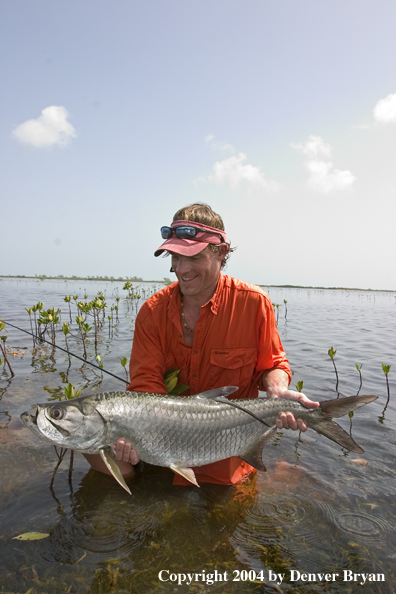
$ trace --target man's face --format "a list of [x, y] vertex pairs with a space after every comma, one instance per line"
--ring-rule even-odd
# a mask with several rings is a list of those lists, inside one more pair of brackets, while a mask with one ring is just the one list
[[182, 294], [186, 296], [201, 296], [209, 300], [215, 291], [219, 277], [222, 261], [225, 256], [227, 251], [225, 246], [220, 246], [218, 252], [213, 252], [206, 248], [197, 255], [190, 257], [180, 255], [172, 253], [172, 267], [177, 276]]

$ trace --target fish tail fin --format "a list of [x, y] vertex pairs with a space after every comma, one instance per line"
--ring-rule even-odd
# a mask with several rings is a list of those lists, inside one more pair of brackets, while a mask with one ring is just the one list
[[363, 453], [363, 450], [344, 429], [332, 419], [341, 417], [356, 409], [369, 403], [379, 398], [374, 395], [357, 395], [355, 396], [347, 397], [329, 400], [321, 402], [320, 406], [323, 416], [319, 423], [315, 426], [315, 430], [348, 450], [358, 453]]
[[336, 443], [348, 450], [358, 453], [363, 453], [364, 451], [343, 428], [330, 418], [330, 417], [326, 417], [320, 421], [319, 424], [314, 427], [317, 432], [325, 436]]
[[327, 413], [333, 418], [337, 418], [345, 415], [352, 411], [365, 405], [377, 399], [378, 397], [374, 395], [357, 395], [348, 397], [340, 398], [324, 401], [320, 403], [320, 407], [323, 413]]

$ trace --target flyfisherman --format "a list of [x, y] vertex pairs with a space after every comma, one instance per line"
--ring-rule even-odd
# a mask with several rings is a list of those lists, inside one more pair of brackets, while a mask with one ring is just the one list
[[[259, 390], [266, 391], [268, 398], [285, 398], [298, 401], [308, 408], [316, 408], [320, 403], [312, 401], [303, 394], [288, 389], [291, 379], [290, 367], [277, 330], [273, 307], [269, 296], [257, 286], [245, 283], [221, 272], [233, 250], [227, 239], [222, 218], [207, 205], [198, 203], [183, 208], [174, 215], [172, 225], [161, 227], [162, 244], [155, 252], [156, 257], [164, 253], [171, 256], [171, 268], [178, 280], [155, 294], [142, 305], [136, 320], [130, 365], [130, 383], [128, 390], [167, 394], [163, 375], [170, 369], [180, 369], [179, 382], [190, 387], [183, 394], [193, 394], [224, 386], [240, 386], [233, 398], [257, 398]], [[244, 480], [255, 468], [236, 457], [193, 469], [199, 483], [233, 484]], [[119, 440], [116, 445], [116, 453], [122, 473], [128, 475], [139, 460], [137, 453], [126, 440]], [[295, 419], [291, 412], [281, 413], [276, 423], [278, 428], [306, 431], [307, 427], [301, 419]], [[99, 456], [86, 455], [87, 459], [95, 469], [108, 473]], [[173, 484], [188, 485], [188, 481], [176, 474]]]

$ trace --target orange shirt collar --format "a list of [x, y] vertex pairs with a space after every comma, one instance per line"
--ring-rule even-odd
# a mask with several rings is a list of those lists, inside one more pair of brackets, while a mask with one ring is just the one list
[[[179, 319], [180, 315], [181, 301], [181, 295], [179, 289], [179, 285], [180, 284], [176, 283], [172, 290], [171, 298], [169, 304], [168, 309], [170, 318], [174, 320]], [[209, 301], [201, 307], [205, 307], [209, 304], [211, 304], [211, 311], [216, 315], [218, 311], [219, 306], [223, 289], [225, 282], [225, 277], [221, 272], [219, 279], [215, 292]]]

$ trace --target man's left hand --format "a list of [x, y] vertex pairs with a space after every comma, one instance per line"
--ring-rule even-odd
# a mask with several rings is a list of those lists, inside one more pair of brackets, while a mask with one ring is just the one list
[[[276, 422], [277, 429], [288, 429], [306, 431], [308, 427], [302, 419], [296, 419], [291, 412], [282, 412]], [[303, 393], [290, 390], [284, 390], [271, 397], [281, 398], [298, 401], [304, 406], [309, 409], [317, 408], [320, 404], [317, 402], [311, 400]]]

